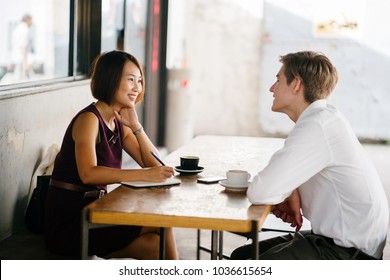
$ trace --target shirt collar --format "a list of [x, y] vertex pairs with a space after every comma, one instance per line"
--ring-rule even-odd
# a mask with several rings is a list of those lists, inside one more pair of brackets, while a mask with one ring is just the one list
[[326, 108], [327, 106], [327, 100], [325, 99], [319, 99], [310, 104], [302, 113], [299, 117], [297, 121], [298, 123], [299, 119], [300, 119], [309, 114], [313, 111], [318, 108]]

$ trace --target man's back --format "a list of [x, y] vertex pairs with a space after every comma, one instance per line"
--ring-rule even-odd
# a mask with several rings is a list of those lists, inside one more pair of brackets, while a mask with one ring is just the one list
[[[346, 119], [333, 107], [324, 103], [315, 108], [308, 108], [309, 114], [304, 113], [297, 122], [294, 129], [299, 131], [305, 129], [317, 138], [316, 142], [311, 144], [306, 143], [308, 149], [316, 149], [317, 162], [321, 170], [301, 185], [299, 189], [303, 214], [311, 221], [314, 233], [332, 238], [336, 244], [345, 247], [354, 247], [361, 248], [365, 253], [379, 257], [385, 245], [384, 241], [387, 233], [389, 215], [386, 197], [378, 175], [372, 163], [368, 158]], [[300, 132], [292, 137], [304, 137]]]

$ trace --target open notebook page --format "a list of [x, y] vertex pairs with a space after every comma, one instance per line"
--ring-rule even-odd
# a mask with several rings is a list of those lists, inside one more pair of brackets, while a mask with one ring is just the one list
[[178, 179], [173, 177], [161, 182], [151, 182], [141, 181], [125, 182], [121, 182], [122, 184], [127, 186], [140, 188], [151, 187], [168, 186], [177, 185], [178, 185], [182, 182]]

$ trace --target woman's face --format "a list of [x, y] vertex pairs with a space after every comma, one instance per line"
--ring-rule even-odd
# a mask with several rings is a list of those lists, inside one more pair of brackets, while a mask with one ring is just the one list
[[134, 107], [136, 100], [138, 96], [142, 91], [142, 80], [143, 78], [139, 69], [133, 62], [127, 61], [123, 68], [122, 75], [120, 83], [118, 90], [115, 95], [115, 102], [120, 104], [121, 107]]

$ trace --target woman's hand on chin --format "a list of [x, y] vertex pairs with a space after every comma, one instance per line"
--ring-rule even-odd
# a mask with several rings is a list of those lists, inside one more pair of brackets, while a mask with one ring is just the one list
[[118, 113], [118, 111], [114, 111], [115, 116], [117, 120], [134, 131], [135, 130], [139, 129], [140, 124], [138, 118], [137, 111], [136, 113], [135, 107], [122, 107]]

